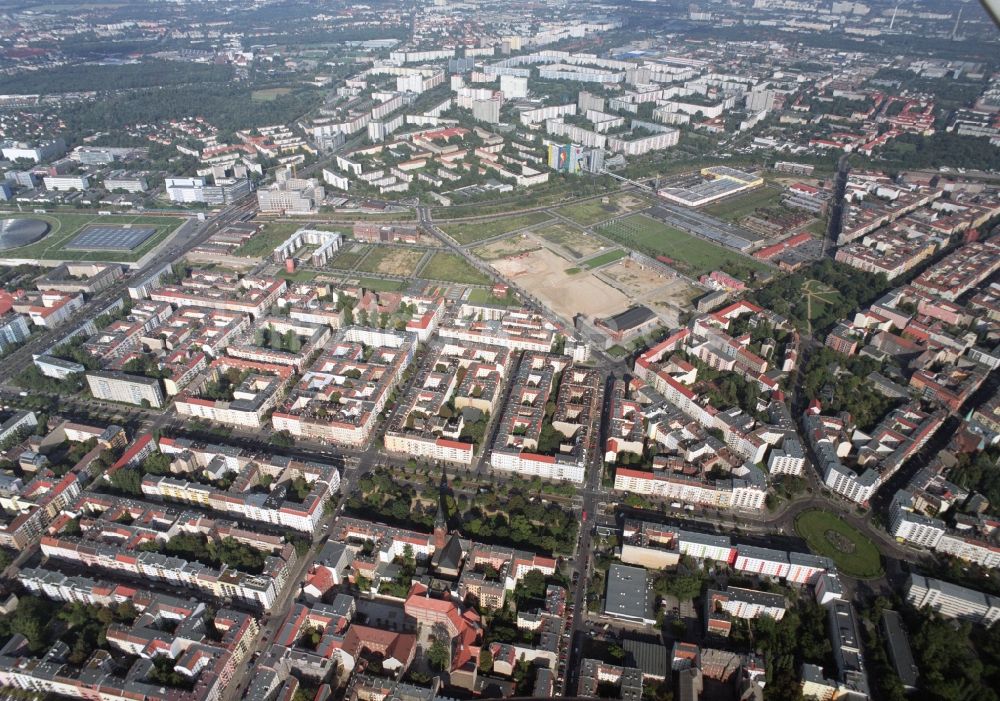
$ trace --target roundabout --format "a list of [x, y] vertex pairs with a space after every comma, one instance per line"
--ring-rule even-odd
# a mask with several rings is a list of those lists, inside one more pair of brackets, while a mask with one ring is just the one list
[[804, 539], [814, 553], [833, 559], [839, 572], [847, 576], [864, 579], [877, 577], [883, 573], [878, 549], [871, 540], [851, 525], [839, 518], [836, 514], [818, 509], [810, 509], [799, 514], [795, 519], [795, 532]]

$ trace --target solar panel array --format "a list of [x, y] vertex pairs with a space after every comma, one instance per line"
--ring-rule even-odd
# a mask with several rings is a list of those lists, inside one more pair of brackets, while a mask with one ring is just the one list
[[63, 248], [72, 250], [130, 251], [136, 249], [157, 232], [155, 227], [130, 227], [107, 225], [94, 225], [87, 227]]

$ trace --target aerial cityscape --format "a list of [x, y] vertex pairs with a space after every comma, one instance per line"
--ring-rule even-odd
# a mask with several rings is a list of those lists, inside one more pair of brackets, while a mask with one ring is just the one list
[[371, 0], [3, 0], [0, 20], [0, 701], [453, 701], [566, 697], [651, 701], [1000, 701], [1000, 24], [991, 0], [518, 0]]

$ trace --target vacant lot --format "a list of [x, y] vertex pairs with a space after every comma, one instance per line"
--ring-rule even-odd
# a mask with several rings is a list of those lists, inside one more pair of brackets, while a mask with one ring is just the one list
[[835, 514], [815, 509], [802, 512], [795, 518], [795, 531], [803, 538], [815, 553], [832, 559], [840, 572], [848, 576], [862, 578], [871, 578], [880, 575], [882, 571], [879, 552], [871, 540]]
[[637, 214], [601, 227], [602, 234], [627, 246], [655, 257], [662, 256], [671, 260], [670, 264], [688, 275], [697, 276], [719, 268], [738, 276], [745, 276], [754, 271], [768, 270], [767, 266], [755, 260], [691, 235], [641, 214]]
[[596, 237], [579, 230], [565, 223], [557, 222], [545, 227], [535, 230], [534, 235], [563, 249], [574, 259], [587, 257], [600, 251], [606, 247], [601, 240]]
[[473, 249], [476, 256], [486, 261], [507, 257], [539, 248], [540, 244], [534, 239], [527, 235], [523, 234], [502, 239], [488, 243]]
[[424, 255], [424, 250], [384, 247], [378, 247], [367, 256], [356, 268], [359, 272], [381, 273], [389, 275], [412, 276], [418, 263]]
[[353, 244], [344, 247], [327, 263], [327, 267], [339, 270], [352, 270], [371, 247], [363, 244]]
[[655, 268], [641, 265], [631, 259], [623, 259], [615, 264], [601, 269], [601, 275], [613, 281], [614, 285], [636, 303], [641, 303], [657, 312], [671, 325], [678, 325], [680, 311], [689, 308], [691, 302], [700, 292], [683, 278], [674, 275], [666, 274]]
[[438, 252], [429, 260], [420, 273], [421, 279], [436, 280], [461, 284], [473, 284], [486, 285], [491, 284], [492, 280], [471, 265], [464, 259], [452, 253]]
[[603, 317], [622, 311], [629, 306], [629, 300], [625, 295], [606, 284], [589, 272], [582, 271], [575, 274], [567, 274], [565, 260], [546, 248], [493, 262], [493, 267], [540, 299], [544, 304], [565, 318], [571, 318], [579, 312], [592, 317]]
[[482, 221], [457, 223], [444, 225], [440, 228], [461, 244], [472, 243], [542, 223], [550, 219], [547, 214], [540, 212], [533, 212], [526, 214]]
[[556, 210], [556, 212], [584, 226], [588, 226], [647, 207], [648, 203], [642, 196], [626, 193], [619, 193], [609, 196], [562, 207]]
[[[42, 219], [50, 225], [49, 233], [39, 241], [29, 245], [0, 252], [0, 257], [19, 258], [35, 258], [45, 260], [135, 262], [158, 245], [186, 221], [178, 217], [134, 216], [104, 216], [89, 214], [21, 214], [14, 212], [2, 214], [0, 218], [15, 217]], [[156, 229], [156, 233], [134, 251], [71, 251], [63, 249], [81, 230], [90, 225], [148, 227]]]
[[761, 208], [772, 207], [780, 204], [782, 192], [779, 188], [765, 187], [728, 199], [724, 201], [706, 206], [703, 211], [707, 213], [729, 221], [735, 222]]

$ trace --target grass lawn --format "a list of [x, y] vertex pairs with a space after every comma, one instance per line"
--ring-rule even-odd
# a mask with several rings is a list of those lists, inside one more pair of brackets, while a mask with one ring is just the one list
[[369, 278], [365, 277], [360, 279], [358, 284], [367, 289], [375, 291], [398, 291], [404, 289], [408, 283], [404, 281], [389, 280], [377, 278]]
[[827, 220], [824, 218], [822, 219], [816, 219], [805, 227], [804, 226], [804, 231], [821, 237], [826, 235], [828, 224]]
[[454, 254], [446, 252], [436, 252], [424, 268], [419, 276], [424, 279], [437, 280], [462, 284], [472, 284], [487, 285], [492, 283], [491, 279], [473, 267], [462, 258]]
[[[646, 207], [649, 203], [644, 199], [634, 195], [617, 194], [609, 196], [610, 202], [604, 205], [600, 199], [594, 199], [571, 205], [567, 205], [556, 210], [561, 215], [583, 226], [589, 226], [609, 219], [617, 215]], [[641, 200], [641, 202], [631, 203], [629, 207], [622, 203], [631, 199]]]
[[493, 237], [547, 221], [550, 216], [541, 212], [531, 212], [526, 214], [483, 221], [446, 224], [439, 227], [461, 244], [467, 244]]
[[371, 247], [363, 244], [352, 244], [342, 249], [332, 258], [327, 263], [328, 268], [340, 270], [352, 270], [357, 263]]
[[770, 270], [767, 265], [705, 240], [693, 236], [642, 214], [635, 214], [616, 222], [602, 226], [599, 231], [605, 236], [629, 247], [652, 256], [664, 256], [671, 259], [679, 270], [694, 277], [718, 269], [722, 269], [738, 277], [748, 277], [751, 272]]
[[835, 563], [839, 571], [848, 576], [860, 578], [871, 578], [880, 575], [882, 571], [879, 552], [874, 543], [859, 531], [832, 513], [815, 509], [802, 512], [795, 518], [795, 530], [816, 554], [831, 558]]
[[300, 228], [308, 225], [304, 223], [281, 221], [272, 221], [265, 224], [261, 231], [253, 236], [240, 246], [233, 254], [237, 256], [252, 258], [260, 258], [270, 255], [274, 249]]
[[474, 288], [469, 291], [467, 301], [472, 304], [485, 304], [497, 306], [518, 306], [518, 300], [514, 297], [510, 295], [503, 297], [496, 297], [490, 290], [478, 288]]
[[423, 250], [406, 249], [382, 246], [372, 251], [355, 269], [360, 272], [379, 273], [394, 275], [411, 275], [424, 254]]
[[726, 220], [735, 222], [761, 208], [771, 207], [779, 204], [783, 193], [779, 188], [764, 187], [705, 207], [704, 212]]
[[314, 280], [319, 273], [309, 270], [298, 270], [292, 273], [288, 273], [285, 269], [278, 272], [278, 276], [292, 283], [310, 282]]
[[291, 92], [291, 88], [281, 87], [276, 88], [271, 88], [256, 90], [251, 93], [251, 102], [271, 102], [282, 96], [289, 94]]
[[[4, 212], [0, 218], [14, 217], [42, 219], [50, 225], [49, 233], [39, 241], [29, 245], [0, 252], [0, 257], [21, 258], [33, 258], [45, 260], [128, 262], [135, 262], [158, 245], [170, 234], [183, 224], [185, 220], [179, 217], [118, 215], [104, 216], [93, 214], [23, 214]], [[91, 225], [149, 227], [156, 228], [156, 233], [133, 251], [72, 251], [63, 249], [81, 230]]]
[[836, 290], [816, 280], [811, 279], [802, 284], [802, 295], [807, 299], [808, 309], [808, 318], [810, 322], [815, 320], [822, 315], [824, 307], [834, 302], [839, 295]]
[[619, 249], [613, 249], [583, 262], [582, 266], [587, 269], [593, 269], [618, 260], [628, 255], [626, 251]]

